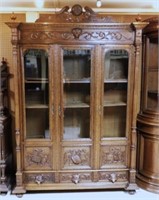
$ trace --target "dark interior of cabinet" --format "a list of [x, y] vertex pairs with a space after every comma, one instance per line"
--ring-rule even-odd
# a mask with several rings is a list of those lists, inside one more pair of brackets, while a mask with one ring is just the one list
[[39, 49], [30, 49], [26, 51], [24, 57], [24, 71], [26, 80], [29, 79], [37, 80], [38, 79], [47, 79], [48, 77], [48, 57], [47, 53], [43, 50]]
[[90, 57], [91, 53], [90, 50], [80, 50], [76, 49], [78, 50], [64, 50], [64, 73], [63, 75], [65, 80], [82, 80], [89, 79], [90, 77], [90, 68], [91, 62]]
[[105, 63], [104, 72], [105, 80], [114, 80], [127, 79], [128, 75], [128, 55], [127, 51], [123, 50], [112, 50], [108, 52], [107, 52], [105, 56]]
[[158, 56], [155, 55], [158, 55], [158, 42], [155, 40], [149, 40], [149, 54], [148, 67], [147, 71], [148, 71], [147, 96], [147, 108], [154, 111], [159, 110], [159, 63]]
[[44, 83], [40, 82], [42, 83], [29, 83], [25, 84], [25, 94], [26, 106], [41, 105], [48, 105], [48, 100], [49, 96], [48, 89], [48, 83]]
[[45, 50], [39, 49], [30, 49], [25, 52], [24, 57], [24, 72], [25, 94], [25, 103], [26, 125], [26, 137], [29, 138], [49, 138], [49, 113], [48, 108], [49, 100], [49, 96], [48, 67], [48, 56]]
[[125, 104], [126, 106], [127, 98], [127, 84], [125, 83], [106, 83], [108, 84], [104, 84], [104, 105], [106, 106], [108, 104], [117, 104], [117, 105], [121, 103]]
[[75, 105], [79, 106], [83, 104], [84, 106], [84, 104], [89, 106], [90, 102], [90, 84], [77, 83], [71, 84], [71, 83], [69, 84], [64, 84], [64, 106]]
[[35, 108], [36, 109], [32, 108], [34, 109], [26, 109], [26, 138], [49, 138], [49, 113], [48, 109], [47, 109], [41, 108], [43, 109], [37, 108], [39, 109]]
[[125, 106], [121, 106], [119, 107], [104, 107], [103, 122], [103, 126], [102, 137], [125, 137], [126, 127], [126, 108]]
[[126, 129], [126, 121], [127, 103], [128, 71], [128, 65], [129, 61], [128, 56], [128, 52], [124, 50], [120, 49], [116, 50], [113, 50], [109, 51], [105, 54], [104, 73], [104, 85], [103, 106], [103, 116], [102, 137], [125, 137]]
[[65, 108], [64, 125], [63, 135], [64, 139], [72, 139], [85, 138], [89, 138], [90, 136], [90, 109], [88, 108], [72, 108], [74, 109], [67, 108], [66, 110]]

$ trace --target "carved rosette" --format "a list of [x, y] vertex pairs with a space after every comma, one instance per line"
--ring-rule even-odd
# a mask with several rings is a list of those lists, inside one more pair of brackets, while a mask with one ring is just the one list
[[28, 183], [35, 183], [39, 185], [39, 184], [50, 183], [54, 183], [55, 177], [54, 179], [54, 175], [53, 173], [39, 174], [33, 174], [29, 173], [31, 174], [25, 174], [25, 182]]
[[68, 149], [66, 148], [64, 152], [64, 168], [78, 167], [82, 167], [83, 166], [88, 167], [90, 164], [90, 149], [88, 148], [76, 148], [78, 149], [68, 148]]
[[119, 182], [127, 181], [128, 177], [127, 173], [125, 172], [99, 172], [99, 179], [103, 181], [112, 182], [112, 183]]
[[62, 175], [61, 173], [60, 180], [61, 182], [65, 182], [70, 183], [70, 182], [76, 184], [81, 183], [79, 182], [83, 182], [87, 181], [85, 182], [91, 181], [92, 178], [91, 173], [63, 173]]
[[126, 147], [124, 146], [105, 146], [107, 147], [103, 147], [102, 150], [101, 164], [102, 166], [111, 165], [126, 165]]
[[25, 161], [25, 165], [27, 169], [34, 168], [40, 169], [47, 168], [51, 168], [51, 164], [50, 153], [49, 154], [50, 149], [48, 148], [40, 148], [36, 147], [38, 148], [27, 148], [26, 151]]

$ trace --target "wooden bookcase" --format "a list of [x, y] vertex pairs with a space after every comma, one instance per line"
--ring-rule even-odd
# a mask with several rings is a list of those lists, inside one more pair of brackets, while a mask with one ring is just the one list
[[141, 109], [137, 119], [138, 123], [138, 151], [137, 178], [137, 182], [139, 186], [147, 190], [157, 193], [159, 193], [159, 158], [158, 154], [159, 150], [159, 44], [158, 40], [159, 32], [159, 21], [158, 17], [151, 18], [146, 20], [150, 24], [143, 30], [143, 61], [142, 94]]
[[135, 180], [136, 170], [136, 118], [139, 106], [141, 63], [142, 29], [148, 24], [145, 22], [123, 23], [116, 23], [111, 21], [110, 18], [96, 13], [88, 7], [83, 8], [79, 5], [76, 5], [71, 8], [65, 7], [58, 13], [50, 15], [43, 15], [34, 23], [24, 23], [12, 22], [6, 24], [12, 29], [12, 37], [14, 64], [15, 102], [15, 114], [16, 162], [17, 166], [16, 177], [16, 185], [13, 191], [16, 194], [22, 194], [29, 190], [68, 190], [91, 189], [124, 189], [129, 191], [133, 191], [137, 188]]

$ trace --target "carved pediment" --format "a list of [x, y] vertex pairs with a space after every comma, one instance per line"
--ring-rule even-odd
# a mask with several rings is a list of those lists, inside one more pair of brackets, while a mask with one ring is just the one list
[[61, 22], [66, 23], [81, 23], [94, 22], [98, 22], [102, 23], [103, 22], [107, 23], [110, 22], [114, 22], [111, 17], [107, 16], [103, 16], [98, 14], [99, 13], [95, 13], [92, 9], [87, 6], [86, 5], [83, 9], [78, 3], [71, 8], [68, 6], [66, 6], [59, 11], [54, 14], [48, 14], [39, 16], [41, 17], [35, 22], [48, 22], [57, 23]]

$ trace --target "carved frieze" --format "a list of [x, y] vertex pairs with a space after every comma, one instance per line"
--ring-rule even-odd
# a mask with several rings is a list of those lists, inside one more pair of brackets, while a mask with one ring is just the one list
[[55, 30], [49, 31], [38, 31], [28, 32], [22, 33], [21, 37], [21, 41], [24, 42], [25, 41], [35, 42], [43, 41], [46, 43], [54, 43], [57, 41], [62, 40], [67, 41], [71, 41], [71, 42], [78, 39], [80, 41], [107, 41], [111, 42], [116, 41], [122, 42], [127, 41], [132, 42], [134, 38], [134, 36], [132, 32], [122, 31], [121, 33], [120, 30], [105, 30], [107, 31], [101, 30], [91, 31], [82, 29], [77, 27], [67, 31], [63, 32], [63, 30], [61, 31], [53, 31]]
[[88, 166], [90, 165], [90, 149], [88, 148], [78, 148], [72, 149], [74, 148], [68, 148], [68, 149], [66, 148], [64, 152], [64, 168], [71, 167]]
[[127, 173], [125, 172], [99, 172], [99, 179], [105, 181], [114, 183], [117, 182], [122, 181], [126, 181], [128, 177], [127, 178]]
[[51, 166], [51, 162], [49, 152], [49, 148], [27, 148], [26, 153], [25, 160], [25, 164], [26, 168], [50, 168]]
[[102, 166], [105, 165], [125, 165], [126, 159], [126, 147], [124, 146], [106, 146], [102, 148], [102, 155], [101, 160]]
[[47, 183], [53, 183], [55, 178], [54, 179], [54, 175], [53, 173], [39, 174], [33, 174], [29, 173], [31, 174], [26, 174], [25, 177], [25, 182], [28, 183], [34, 183], [38, 184]]
[[85, 181], [91, 181], [91, 174], [89, 173], [64, 173], [62, 174], [61, 175], [61, 179], [60, 177], [61, 182], [71, 182], [75, 184]]

